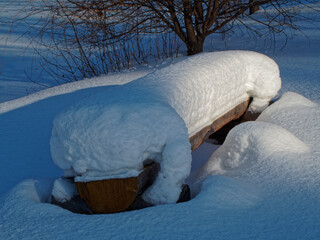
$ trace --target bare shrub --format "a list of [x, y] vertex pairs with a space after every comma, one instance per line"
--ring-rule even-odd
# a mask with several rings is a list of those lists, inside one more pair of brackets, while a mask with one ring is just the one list
[[147, 64], [151, 61], [175, 57], [178, 53], [180, 46], [185, 44], [189, 56], [203, 51], [203, 43], [210, 34], [225, 34], [237, 27], [253, 37], [259, 37], [264, 33], [275, 34], [283, 32], [287, 28], [298, 29], [295, 20], [313, 21], [301, 13], [302, 6], [306, 4], [310, 7], [318, 0], [174, 0], [107, 0], [31, 0], [27, 3], [29, 12], [24, 17], [29, 18], [37, 14], [41, 14], [41, 20], [36, 24], [39, 28], [36, 35], [32, 35], [33, 43], [41, 45], [44, 50], [37, 53], [42, 57], [41, 65], [58, 83], [92, 77], [107, 73], [130, 68], [138, 64]]

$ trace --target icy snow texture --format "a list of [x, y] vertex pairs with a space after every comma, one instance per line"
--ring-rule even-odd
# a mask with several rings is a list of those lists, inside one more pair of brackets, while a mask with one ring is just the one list
[[68, 180], [63, 178], [58, 178], [60, 179], [56, 179], [53, 186], [52, 195], [56, 200], [63, 203], [64, 202], [71, 200], [73, 196], [77, 194], [77, 190], [75, 184]]
[[187, 135], [191, 136], [237, 105], [246, 100], [251, 96], [255, 98], [250, 109], [254, 110], [266, 103], [276, 95], [281, 83], [277, 64], [272, 60], [264, 55], [252, 52], [236, 51], [221, 52], [201, 54], [162, 69], [130, 83], [86, 99], [59, 114], [55, 119], [50, 143], [53, 161], [61, 168], [65, 170], [65, 175], [80, 175], [83, 181], [87, 177], [107, 177], [132, 169], [142, 170], [144, 159], [154, 159], [161, 164], [161, 170], [154, 184], [144, 195], [144, 199], [154, 204], [175, 202], [178, 198], [182, 184], [189, 174], [191, 162], [190, 148]]
[[117, 171], [117, 173], [113, 175], [104, 176], [106, 175], [102, 174], [101, 176], [101, 172], [91, 172], [83, 176], [79, 176], [75, 177], [75, 182], [83, 182], [96, 181], [109, 179], [113, 179], [126, 178], [135, 177], [139, 175], [142, 171], [143, 170], [139, 171], [135, 169], [125, 169], [121, 172], [122, 171]]

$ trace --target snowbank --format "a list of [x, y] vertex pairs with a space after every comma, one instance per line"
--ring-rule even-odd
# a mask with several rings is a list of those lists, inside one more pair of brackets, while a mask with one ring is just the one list
[[[95, 239], [107, 238], [124, 239], [212, 239], [213, 235], [221, 239], [287, 239], [318, 239], [319, 234], [320, 210], [319, 204], [320, 200], [320, 163], [319, 140], [314, 141], [313, 136], [319, 136], [320, 124], [320, 109], [318, 105], [310, 104], [300, 96], [300, 102], [295, 105], [290, 116], [285, 115], [287, 108], [293, 107], [287, 96], [291, 96], [297, 99], [298, 95], [290, 93], [284, 95], [281, 99], [269, 107], [263, 112], [264, 118], [273, 116], [274, 124], [266, 123], [275, 130], [281, 129], [286, 138], [294, 139], [296, 147], [302, 151], [305, 145], [310, 146], [306, 152], [293, 152], [280, 140], [281, 148], [276, 144], [268, 143], [269, 148], [265, 151], [261, 145], [264, 141], [260, 139], [257, 147], [268, 154], [264, 156], [251, 154], [252, 159], [248, 159], [252, 164], [240, 161], [238, 167], [224, 167], [224, 173], [218, 176], [213, 172], [205, 179], [200, 194], [190, 201], [182, 204], [162, 205], [137, 211], [132, 211], [118, 214], [84, 215], [75, 214], [51, 204], [47, 204], [54, 180], [25, 180], [0, 198], [0, 239], [66, 239], [84, 239], [88, 236]], [[295, 136], [279, 126], [285, 124], [296, 127]], [[304, 130], [310, 137], [302, 145], [300, 140], [304, 135]], [[312, 122], [304, 121], [304, 115], [308, 116]], [[264, 129], [264, 137], [270, 138], [267, 133], [268, 129]], [[265, 122], [255, 122], [260, 126], [264, 126]], [[247, 150], [254, 149], [254, 141]], [[249, 126], [255, 123], [245, 123]], [[278, 151], [272, 151], [275, 146]], [[257, 139], [260, 137], [251, 135]], [[147, 222], [148, 228], [144, 227]]]
[[155, 72], [137, 80], [83, 100], [58, 115], [55, 119], [50, 143], [53, 161], [61, 168], [65, 170], [65, 175], [81, 176], [81, 181], [95, 177], [108, 177], [134, 169], [141, 170], [146, 159], [153, 159], [160, 163], [161, 170], [153, 186], [145, 192], [144, 199], [154, 204], [175, 202], [178, 198], [182, 184], [189, 173], [191, 165], [190, 147], [188, 138], [242, 102], [247, 100], [249, 96], [254, 98], [250, 108], [253, 112], [259, 110], [267, 105], [271, 98], [275, 96], [281, 85], [278, 66], [273, 60], [261, 54], [243, 51], [229, 51], [223, 52], [200, 54]]
[[[112, 85], [121, 85], [129, 82], [138, 78], [142, 77], [151, 72], [151, 70], [135, 70], [137, 71], [123, 73], [111, 74], [106, 76], [98, 77], [91, 79], [86, 79], [81, 81], [69, 83], [57, 86], [50, 88], [16, 99], [0, 103], [0, 114], [34, 103], [47, 98], [64, 94], [73, 92], [79, 90], [89, 88], [105, 86]], [[4, 84], [4, 81], [2, 81], [3, 88], [7, 91], [8, 83]], [[27, 87], [24, 87], [24, 91], [26, 91]], [[16, 84], [18, 83], [12, 83], [11, 81], [11, 85]], [[25, 85], [28, 84], [30, 85], [30, 83], [25, 83]], [[38, 86], [39, 85], [34, 84], [34, 86]], [[1, 82], [0, 87], [1, 89]]]
[[[193, 175], [192, 179], [197, 182], [193, 185], [195, 192], [199, 192], [199, 186], [205, 178], [211, 175], [237, 175], [242, 171], [242, 177], [244, 172], [251, 168], [257, 168], [255, 174], [260, 174], [264, 169], [268, 169], [269, 174], [274, 174], [275, 182], [281, 174], [281, 167], [291, 168], [294, 171], [302, 171], [306, 166], [304, 155], [311, 152], [316, 143], [319, 130], [320, 109], [318, 105], [298, 94], [289, 92], [283, 95], [280, 99], [265, 110], [255, 122], [248, 122], [238, 125], [230, 131], [224, 143], [210, 158], [206, 164]], [[302, 174], [308, 174], [309, 170]]]
[[274, 124], [262, 122], [247, 122], [237, 126], [230, 131], [224, 143], [211, 157], [202, 169], [201, 174], [196, 177], [203, 179], [209, 175], [216, 174], [223, 174], [234, 169], [245, 168], [256, 163], [257, 159], [267, 159], [274, 155], [284, 153], [297, 154], [306, 152], [310, 149], [307, 145], [291, 133], [283, 128]]

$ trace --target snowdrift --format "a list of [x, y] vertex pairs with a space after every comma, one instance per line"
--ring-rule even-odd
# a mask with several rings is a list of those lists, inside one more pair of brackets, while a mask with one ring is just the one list
[[155, 182], [144, 194], [144, 199], [152, 204], [171, 203], [175, 202], [178, 198], [185, 179], [189, 174], [191, 166], [190, 146], [188, 138], [251, 96], [253, 100], [249, 108], [250, 111], [261, 111], [277, 93], [281, 85], [278, 66], [273, 60], [261, 54], [247, 51], [226, 51], [228, 52], [205, 53], [194, 56], [129, 83], [90, 97], [79, 102], [57, 115], [53, 124], [52, 136], [50, 142], [52, 157], [55, 163], [64, 170], [66, 176], [77, 176], [75, 181], [88, 181], [111, 178], [117, 175], [126, 176], [138, 175], [142, 168], [145, 160], [152, 159], [160, 163], [161, 169]]
[[[23, 97], [8, 101], [0, 103], [0, 114], [8, 112], [40, 101], [52, 97], [75, 92], [84, 89], [115, 85], [121, 85], [129, 82], [144, 76], [148, 74], [150, 70], [141, 69], [130, 72], [126, 72], [111, 74], [104, 76], [89, 79], [85, 79], [80, 81], [68, 83], [45, 89]], [[8, 89], [8, 86], [3, 86], [4, 88]], [[25, 88], [22, 90], [26, 91]], [[14, 85], [13, 83], [10, 84]]]
[[[312, 152], [312, 148], [316, 149], [319, 117], [319, 106], [313, 102], [296, 93], [288, 92], [282, 95], [280, 99], [265, 110], [256, 121], [243, 123], [235, 127], [231, 130], [222, 146], [216, 151], [212, 155], [208, 161], [198, 170], [193, 174], [192, 178], [194, 183], [193, 190], [196, 193], [200, 191], [199, 187], [208, 176], [221, 175], [237, 176], [241, 172], [241, 177], [252, 178], [268, 178], [268, 182], [273, 179], [285, 178], [280, 170], [283, 168], [290, 169], [297, 179], [306, 177], [310, 169], [305, 172], [301, 169], [309, 168], [303, 155]], [[256, 171], [246, 171], [253, 167]], [[268, 173], [264, 173], [267, 168]], [[252, 174], [259, 175], [254, 177]]]
[[[20, 183], [0, 199], [0, 239], [24, 239], [49, 239], [82, 239], [88, 236], [95, 239], [105, 238], [128, 239], [150, 238], [157, 239], [210, 239], [214, 236], [225, 239], [249, 239], [253, 237], [257, 239], [317, 239], [320, 233], [318, 225], [320, 213], [319, 203], [320, 199], [320, 156], [318, 139], [320, 127], [319, 121], [320, 115], [320, 106], [308, 100], [297, 94], [287, 93], [278, 101], [266, 109], [261, 115], [258, 122], [244, 124], [235, 128], [232, 135], [241, 137], [233, 141], [230, 136], [229, 144], [224, 145], [225, 149], [234, 153], [239, 152], [239, 148], [233, 150], [233, 144], [245, 146], [237, 164], [231, 165], [231, 158], [216, 151], [210, 160], [212, 164], [218, 158], [223, 162], [227, 162], [224, 166], [224, 173], [217, 173], [211, 163], [206, 165], [207, 175], [202, 186], [200, 194], [190, 201], [183, 204], [164, 205], [118, 214], [83, 215], [75, 214], [51, 204], [47, 204], [52, 188], [52, 180], [26, 180]], [[263, 145], [270, 140], [267, 133], [280, 128], [283, 138], [274, 132], [276, 139], [281, 145], [270, 143], [263, 149]], [[250, 139], [249, 145], [245, 145], [246, 139], [239, 136], [238, 132], [247, 132]], [[295, 140], [289, 149], [281, 139]], [[253, 132], [262, 128], [264, 133], [261, 137]]]

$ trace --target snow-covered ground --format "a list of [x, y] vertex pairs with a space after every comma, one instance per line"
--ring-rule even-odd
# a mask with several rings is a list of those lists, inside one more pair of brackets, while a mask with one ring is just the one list
[[[213, 239], [320, 239], [320, 144], [318, 140], [320, 133], [320, 80], [320, 31], [317, 26], [305, 25], [303, 29], [309, 40], [299, 34], [289, 41], [286, 48], [282, 51], [264, 48], [263, 41], [245, 41], [245, 37], [237, 36], [226, 45], [219, 45], [213, 50], [236, 49], [249, 49], [264, 53], [272, 57], [279, 65], [283, 84], [281, 93], [292, 91], [299, 93], [313, 101], [312, 102], [294, 93], [287, 93], [278, 101], [265, 110], [256, 122], [245, 123], [233, 129], [223, 146], [216, 151], [217, 146], [206, 143], [193, 153], [192, 174], [188, 181], [192, 186], [194, 192], [200, 192], [191, 201], [179, 204], [168, 204], [131, 212], [107, 215], [84, 215], [74, 214], [58, 207], [47, 203], [51, 193], [54, 179], [62, 175], [62, 171], [55, 166], [51, 158], [49, 143], [53, 120], [58, 112], [86, 97], [116, 87], [100, 79], [92, 85], [85, 83], [77, 88], [65, 86], [44, 92], [1, 104], [0, 127], [0, 239]], [[1, 99], [8, 100], [22, 95], [11, 95], [15, 87], [6, 88], [12, 79], [25, 83], [17, 69], [10, 69], [13, 65], [6, 65], [6, 74], [1, 75]], [[138, 71], [133, 74], [113, 75], [114, 83], [124, 83], [144, 75], [151, 69]], [[7, 55], [14, 60], [20, 61], [13, 53]]]
[[[284, 239], [318, 239], [320, 234], [319, 207], [320, 195], [319, 191], [320, 183], [319, 141], [318, 143], [320, 109], [318, 105], [294, 93], [288, 93], [266, 110], [256, 122], [248, 122], [233, 129], [223, 146], [215, 152], [204, 167], [195, 172], [194, 181], [204, 180], [200, 193], [190, 201], [182, 204], [168, 204], [131, 212], [107, 215], [84, 215], [74, 214], [53, 205], [46, 203], [51, 193], [53, 179], [39, 178], [35, 180], [24, 180], [0, 198], [0, 235], [1, 239], [127, 239]], [[25, 167], [24, 171], [36, 175], [34, 169], [29, 170]], [[20, 168], [19, 173], [25, 174]]]
[[[27, 1], [17, 0], [7, 1], [1, 0], [0, 3], [0, 102], [2, 102], [18, 98], [43, 89], [47, 86], [52, 85], [48, 79], [48, 75], [42, 73], [42, 79], [38, 79], [41, 70], [36, 63], [37, 59], [40, 59], [36, 56], [28, 38], [28, 36], [24, 35], [27, 29], [29, 28], [27, 23], [22, 24], [14, 24], [14, 20], [18, 19], [18, 13], [24, 12], [23, 7]], [[41, 85], [30, 82], [26, 74], [27, 73], [30, 78], [39, 81]], [[31, 20], [35, 21], [36, 19]]]

